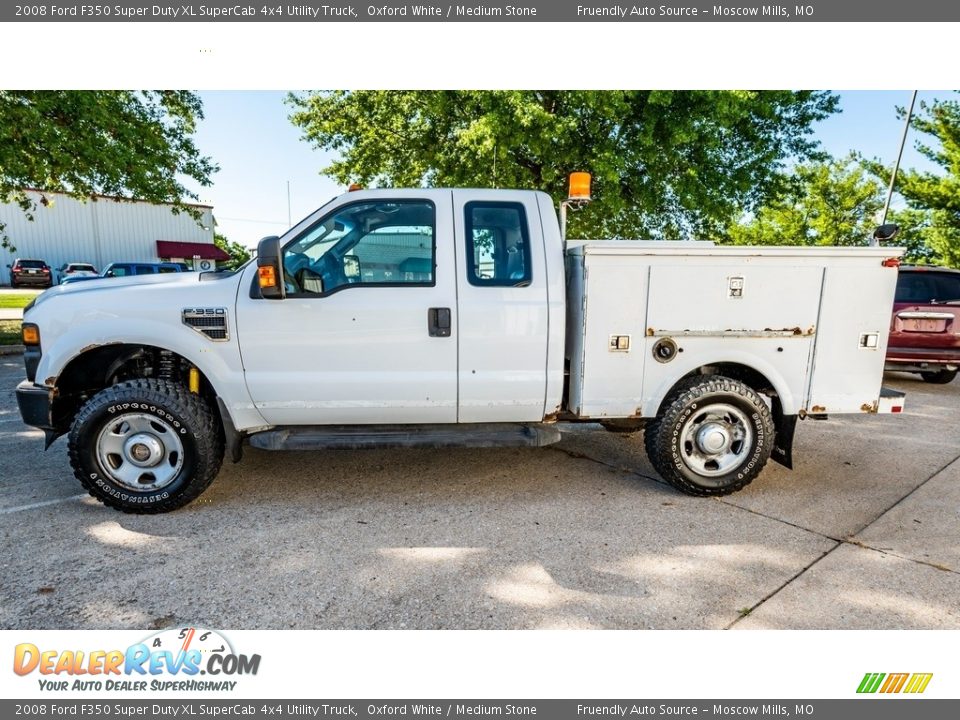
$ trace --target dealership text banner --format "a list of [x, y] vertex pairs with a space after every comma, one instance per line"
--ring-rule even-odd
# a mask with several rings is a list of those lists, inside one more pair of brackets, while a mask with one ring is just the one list
[[265, 2], [234, 3], [226, 2], [195, 2], [155, 3], [142, 0], [102, 4], [68, 2], [44, 2], [4, 5], [0, 9], [0, 20], [7, 22], [300, 22], [323, 23], [351, 22], [821, 22], [948, 22], [960, 20], [960, 3], [937, 0], [916, 0], [906, 3], [889, 0], [806, 0], [777, 4], [751, 1], [675, 2], [664, 4], [623, 4], [585, 0], [538, 0], [534, 2], [488, 2], [459, 4], [440, 2], [413, 3], [396, 0], [380, 0], [376, 2], [340, 1], [295, 3]]

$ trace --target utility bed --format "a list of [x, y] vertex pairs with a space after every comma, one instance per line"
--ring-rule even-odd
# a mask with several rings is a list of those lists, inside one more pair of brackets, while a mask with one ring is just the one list
[[891, 411], [893, 404], [881, 402], [881, 380], [900, 249], [713, 246], [708, 243], [658, 243], [627, 241], [572, 242], [567, 251], [567, 356], [569, 363], [569, 410], [580, 418], [654, 417], [666, 392], [680, 377], [701, 367], [706, 357], [712, 364], [749, 368], [769, 381], [786, 415]]

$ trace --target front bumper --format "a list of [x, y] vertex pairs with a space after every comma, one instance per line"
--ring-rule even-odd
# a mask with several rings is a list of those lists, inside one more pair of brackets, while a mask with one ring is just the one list
[[51, 390], [25, 380], [16, 387], [16, 396], [21, 416], [25, 424], [47, 431], [53, 431], [53, 426], [51, 416]]

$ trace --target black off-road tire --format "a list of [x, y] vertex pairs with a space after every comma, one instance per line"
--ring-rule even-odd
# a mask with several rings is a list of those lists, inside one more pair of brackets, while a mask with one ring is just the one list
[[956, 378], [958, 371], [954, 370], [938, 370], [940, 371], [922, 372], [921, 376], [924, 382], [932, 384], [948, 384]]
[[[696, 496], [723, 496], [739, 491], [751, 482], [762, 470], [770, 456], [774, 441], [775, 428], [769, 407], [759, 394], [741, 381], [718, 375], [692, 377], [680, 383], [665, 399], [658, 416], [646, 425], [644, 438], [646, 451], [649, 459], [662, 478], [684, 493]], [[749, 426], [750, 440], [742, 444], [743, 459], [721, 474], [711, 475], [701, 473], [687, 458], [682, 439], [686, 424], [721, 406], [729, 406], [739, 410]]]
[[[91, 495], [101, 502], [119, 511], [137, 514], [156, 514], [178, 509], [200, 496], [215, 478], [221, 466], [224, 452], [223, 434], [215, 411], [199, 396], [191, 393], [181, 385], [167, 380], [139, 379], [120, 383], [98, 393], [83, 406], [73, 421], [68, 441], [70, 463], [78, 480]], [[159, 417], [160, 425], [168, 427], [176, 433], [183, 450], [181, 464], [174, 477], [162, 488], [140, 492], [116, 481], [102, 466], [98, 458], [97, 443], [101, 433], [109, 424], [128, 413]]]

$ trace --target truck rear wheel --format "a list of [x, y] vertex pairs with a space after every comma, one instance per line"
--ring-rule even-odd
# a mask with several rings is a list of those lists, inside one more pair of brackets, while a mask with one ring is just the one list
[[645, 445], [649, 459], [664, 480], [685, 493], [698, 496], [717, 496], [730, 494], [743, 488], [760, 473], [770, 456], [775, 432], [770, 410], [758, 393], [740, 381], [723, 376], [696, 376], [683, 382], [665, 399], [659, 415], [646, 426]]
[[223, 459], [224, 441], [214, 413], [205, 401], [179, 384], [165, 380], [139, 379], [124, 382], [103, 390], [88, 401], [76, 416], [69, 435], [69, 457], [76, 476], [90, 494], [106, 505], [127, 513], [147, 514], [167, 512], [182, 507], [196, 498], [208, 487], [218, 472]]

